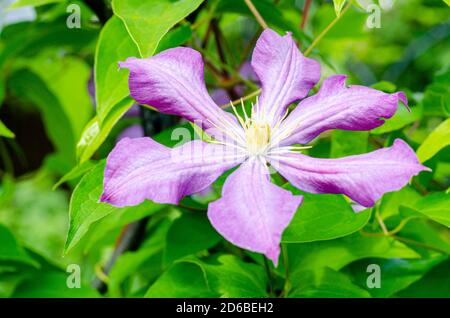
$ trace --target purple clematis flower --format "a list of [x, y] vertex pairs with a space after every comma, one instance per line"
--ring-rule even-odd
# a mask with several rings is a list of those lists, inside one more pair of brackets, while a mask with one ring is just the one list
[[[281, 36], [271, 30], [265, 30], [259, 38], [252, 56], [252, 66], [262, 85], [262, 92], [251, 113], [235, 117], [224, 111], [213, 102], [205, 87], [203, 71], [204, 67], [200, 54], [193, 49], [182, 47], [167, 50], [155, 56], [145, 59], [129, 58], [119, 66], [130, 70], [129, 84], [131, 95], [138, 103], [150, 105], [162, 112], [181, 116], [190, 121], [198, 123], [216, 140], [212, 143], [195, 140], [172, 149], [157, 143], [150, 138], [122, 139], [109, 155], [104, 175], [104, 190], [100, 200], [116, 206], [136, 205], [147, 199], [160, 203], [176, 204], [184, 197], [204, 190], [226, 171], [240, 164], [225, 181], [221, 198], [209, 204], [207, 216], [218, 232], [235, 245], [246, 249], [264, 254], [277, 265], [280, 250], [279, 246], [282, 234], [304, 198], [271, 183], [268, 166], [272, 166], [293, 185], [306, 192], [344, 194], [365, 207], [373, 206], [384, 193], [400, 189], [415, 175], [427, 168], [420, 164], [414, 152], [404, 141], [397, 139], [391, 147], [365, 154], [336, 159], [315, 159], [299, 153], [303, 147], [294, 144], [307, 144], [321, 133], [330, 129], [369, 130], [384, 124], [383, 118], [391, 118], [396, 111], [399, 100], [408, 103], [403, 92], [389, 94], [367, 87], [345, 85], [346, 76], [338, 75], [326, 79], [316, 95], [305, 98], [320, 78], [320, 67], [317, 62], [302, 55], [289, 34]], [[302, 99], [288, 117], [288, 105]]]

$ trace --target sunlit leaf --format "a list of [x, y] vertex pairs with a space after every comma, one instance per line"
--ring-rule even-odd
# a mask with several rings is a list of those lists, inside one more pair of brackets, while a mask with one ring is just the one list
[[440, 124], [425, 140], [420, 146], [417, 151], [417, 155], [420, 161], [424, 162], [431, 158], [435, 155], [442, 149], [450, 144], [450, 118]]
[[65, 247], [65, 253], [69, 252], [85, 235], [93, 224], [111, 214], [125, 214], [129, 211], [137, 212], [142, 211], [142, 214], [148, 215], [161, 209], [164, 206], [147, 201], [136, 207], [130, 207], [118, 208], [106, 203], [99, 203], [99, 199], [103, 189], [103, 173], [106, 161], [102, 161], [94, 168], [82, 178], [72, 194], [69, 211], [70, 221], [70, 225]]
[[[293, 219], [290, 224], [284, 232], [282, 241], [286, 243], [293, 243], [308, 242], [333, 239], [347, 235], [359, 230], [368, 222], [371, 212], [367, 209], [359, 213], [355, 213], [351, 207], [342, 196], [336, 195], [313, 195], [305, 193], [300, 194], [304, 195], [304, 200], [302, 204], [298, 209]], [[296, 193], [300, 191], [289, 185], [288, 189]]]
[[118, 63], [125, 60], [129, 57], [139, 57], [139, 52], [135, 44], [130, 37], [122, 21], [118, 17], [114, 16], [105, 24], [100, 34], [96, 50], [95, 61], [95, 89], [97, 109], [97, 115], [101, 124], [111, 111], [113, 107], [129, 95], [128, 82], [128, 71], [119, 69]]
[[150, 0], [145, 2], [137, 0], [113, 0], [113, 10], [116, 15], [120, 17], [125, 24], [133, 40], [137, 44], [141, 57], [148, 57], [153, 55], [161, 39], [175, 24], [179, 22], [199, 7], [203, 0], [180, 0], [176, 1], [164, 0]]
[[6, 126], [1, 120], [0, 122], [0, 136], [2, 136], [8, 138], [14, 138], [15, 136], [13, 132], [9, 129]]
[[215, 245], [221, 238], [217, 232], [212, 227], [205, 213], [200, 212], [196, 214], [192, 213], [185, 213], [179, 218], [174, 221], [167, 235], [166, 244], [165, 261], [169, 263], [170, 262], [183, 257], [209, 248]]

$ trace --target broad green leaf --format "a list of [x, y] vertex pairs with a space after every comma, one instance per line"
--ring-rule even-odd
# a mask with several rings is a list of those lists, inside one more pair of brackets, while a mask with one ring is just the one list
[[430, 218], [435, 221], [444, 225], [450, 228], [450, 195], [443, 192], [438, 192], [426, 196], [421, 199], [414, 204], [408, 206]]
[[219, 293], [220, 297], [231, 298], [252, 298], [267, 297], [267, 276], [263, 268], [259, 265], [242, 261], [242, 260], [235, 256], [229, 255], [223, 255], [218, 257], [214, 263], [210, 264], [204, 264], [204, 268], [207, 276], [210, 288], [215, 292]]
[[15, 136], [13, 132], [6, 127], [2, 121], [0, 121], [0, 136], [2, 136], [8, 138], [14, 138]]
[[[450, 229], [447, 227], [424, 217], [420, 217], [424, 215], [410, 207], [400, 206], [400, 217], [403, 219], [414, 217], [408, 221], [397, 235], [402, 238], [406, 239], [405, 243], [422, 255], [428, 256], [433, 255], [437, 252], [439, 253], [450, 254]], [[388, 224], [395, 220], [388, 219], [386, 224], [391, 228], [395, 227]], [[412, 240], [411, 244], [407, 243]]]
[[73, 180], [80, 177], [93, 168], [96, 164], [95, 162], [91, 161], [87, 161], [83, 163], [80, 163], [82, 164], [76, 166], [70, 171], [60, 178], [57, 183], [53, 186], [53, 190], [57, 189], [60, 185], [71, 180]]
[[412, 107], [410, 112], [405, 106], [399, 105], [397, 111], [393, 117], [389, 119], [385, 120], [384, 124], [372, 130], [371, 129], [371, 133], [377, 135], [398, 130], [420, 119], [422, 115], [423, 109], [421, 105]]
[[290, 272], [313, 270], [328, 267], [335, 270], [339, 270], [350, 263], [360, 259], [372, 257], [383, 258], [403, 258], [408, 259], [421, 257], [420, 255], [408, 247], [404, 244], [389, 237], [376, 237], [364, 236], [358, 232], [349, 236], [334, 240], [296, 244], [287, 244], [288, 255]]
[[342, 196], [336, 195], [314, 195], [301, 192], [291, 186], [287, 188], [295, 194], [301, 193], [304, 197], [304, 201], [298, 209], [291, 222], [285, 231], [283, 235], [282, 241], [286, 243], [296, 243], [329, 240], [348, 235], [362, 228], [368, 221], [372, 210], [368, 209], [356, 214]]
[[130, 37], [122, 21], [118, 17], [114, 16], [107, 21], [100, 34], [96, 50], [95, 59], [95, 91], [96, 97], [97, 113], [100, 123], [102, 123], [115, 105], [122, 101], [125, 97], [129, 95], [128, 82], [128, 71], [119, 69], [118, 63], [125, 60], [129, 57], [139, 57], [139, 52], [135, 44]]
[[396, 89], [396, 85], [394, 83], [387, 81], [381, 81], [369, 86], [375, 89], [380, 90], [387, 93], [394, 93]]
[[59, 3], [67, 1], [65, 0], [17, 0], [8, 7], [11, 9], [27, 6], [32, 6], [36, 7], [48, 4], [55, 3]]
[[333, 0], [334, 8], [337, 16], [339, 16], [346, 1], [347, 0]]
[[[389, 259], [372, 259], [362, 260], [351, 264], [343, 270], [353, 278], [353, 281], [358, 285], [365, 289], [374, 297], [382, 298], [389, 297], [406, 288], [423, 277], [428, 272], [433, 268], [448, 258], [446, 256], [439, 255], [434, 257], [423, 259], [401, 259], [397, 258]], [[375, 264], [379, 266], [381, 271], [381, 275], [380, 288], [367, 288], [367, 278], [371, 274], [366, 271], [370, 264]]]
[[379, 208], [380, 215], [385, 219], [399, 213], [399, 206], [407, 204], [408, 206], [412, 205], [420, 199], [421, 195], [410, 186], [407, 186], [398, 191], [391, 192], [384, 194], [381, 201]]
[[212, 297], [217, 296], [209, 288], [205, 272], [202, 267], [197, 264], [190, 262], [177, 262], [170, 267], [167, 271], [163, 273], [155, 283], [150, 287], [145, 296], [148, 298], [197, 298]]
[[420, 146], [417, 150], [417, 155], [420, 161], [424, 162], [431, 158], [435, 155], [442, 149], [450, 144], [450, 118], [448, 118], [437, 127], [425, 140]]
[[13, 235], [7, 227], [1, 224], [0, 225], [0, 265], [7, 265], [22, 264], [27, 266], [38, 267], [38, 265], [25, 251], [18, 243]]
[[176, 24], [182, 20], [199, 7], [203, 0], [150, 0], [146, 1], [134, 0], [113, 0], [113, 10], [116, 15], [120, 17], [125, 24], [128, 31], [133, 40], [137, 44], [141, 57], [148, 57], [153, 55], [162, 37]]
[[447, 260], [434, 268], [430, 271], [421, 279], [410, 286], [406, 289], [402, 291], [395, 295], [395, 297], [410, 298], [449, 298], [450, 292], [450, 261]]
[[370, 293], [358, 286], [352, 283], [349, 277], [342, 273], [326, 267], [319, 270], [302, 272], [291, 277], [292, 288], [288, 296], [289, 297], [294, 298], [366, 298], [370, 297]]
[[180, 218], [176, 219], [173, 223], [167, 235], [166, 241], [165, 262], [169, 263], [183, 257], [212, 247], [218, 243], [221, 238], [211, 225], [205, 213], [183, 213]]
[[113, 214], [117, 215], [119, 214], [124, 215], [131, 212], [136, 213], [140, 212], [147, 215], [159, 210], [164, 206], [147, 201], [138, 206], [118, 208], [106, 203], [98, 203], [103, 187], [103, 174], [105, 165], [105, 161], [101, 161], [88, 173], [82, 178], [74, 190], [70, 201], [69, 214], [70, 222], [68, 235], [65, 248], [65, 253], [67, 253], [76, 245], [77, 245], [89, 230], [92, 225], [107, 216]]
[[80, 137], [82, 131], [94, 112], [94, 107], [91, 101], [87, 88], [91, 70], [90, 66], [83, 60], [79, 58], [68, 56], [62, 58], [56, 52], [39, 54], [32, 59], [28, 59], [23, 63], [44, 81], [47, 87], [58, 100], [69, 121], [76, 140]]
[[62, 106], [56, 97], [47, 87], [45, 83], [42, 79], [29, 70], [22, 69], [14, 73], [9, 80], [9, 84], [15, 95], [29, 101], [39, 109], [43, 118], [47, 134], [56, 148], [70, 164], [75, 158], [75, 138], [70, 120], [64, 111]]
[[332, 135], [331, 152], [330, 157], [335, 158], [366, 153], [368, 146], [368, 137], [369, 133], [366, 131], [357, 131], [333, 130]]
[[170, 48], [180, 46], [188, 41], [192, 36], [192, 31], [190, 26], [186, 24], [187, 25], [182, 25], [170, 31], [163, 37], [159, 43], [155, 54]]
[[101, 124], [97, 116], [96, 116], [87, 124], [79, 141], [76, 149], [78, 164], [81, 164], [90, 159], [95, 152], [101, 145], [107, 137], [113, 127], [128, 109], [132, 106], [133, 102], [131, 98], [125, 98], [113, 107]]
[[164, 205], [158, 204], [148, 201], [136, 207], [122, 208], [115, 213], [111, 213], [100, 220], [91, 224], [88, 231], [83, 239], [84, 245], [83, 251], [86, 253], [96, 246], [95, 244], [105, 238], [111, 233], [118, 232], [126, 225], [139, 220], [163, 210], [168, 206]]
[[58, 272], [45, 272], [43, 273], [38, 273], [18, 286], [13, 295], [14, 298], [90, 298], [99, 297], [99, 295], [95, 289], [82, 285], [81, 288], [68, 288], [67, 281], [69, 274]]

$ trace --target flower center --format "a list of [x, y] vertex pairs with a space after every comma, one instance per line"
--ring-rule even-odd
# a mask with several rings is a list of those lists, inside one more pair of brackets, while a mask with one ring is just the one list
[[267, 147], [270, 141], [270, 127], [268, 123], [264, 122], [256, 121], [253, 119], [248, 119], [244, 126], [246, 139], [247, 147], [248, 152], [254, 155], [259, 155], [263, 154]]

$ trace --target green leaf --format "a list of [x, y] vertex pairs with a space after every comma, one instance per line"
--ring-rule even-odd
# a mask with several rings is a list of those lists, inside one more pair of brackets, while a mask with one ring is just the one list
[[53, 190], [57, 189], [60, 185], [71, 180], [73, 180], [80, 177], [93, 168], [96, 164], [95, 162], [91, 161], [87, 161], [83, 163], [80, 163], [82, 164], [76, 166], [58, 180], [58, 182], [53, 186]]
[[293, 275], [291, 278], [291, 283], [293, 287], [289, 294], [289, 297], [306, 298], [365, 298], [370, 297], [370, 293], [356, 285], [352, 283], [349, 277], [344, 274], [329, 268], [324, 268], [314, 271], [307, 271], [297, 275]]
[[113, 10], [116, 15], [120, 17], [125, 24], [127, 29], [137, 46], [142, 57], [148, 57], [153, 55], [162, 37], [176, 24], [185, 18], [199, 7], [203, 0], [180, 0], [176, 1], [170, 0], [149, 0], [144, 2], [139, 0], [113, 0]]
[[18, 286], [13, 295], [14, 298], [90, 298], [99, 297], [99, 296], [96, 290], [82, 285], [81, 288], [68, 288], [67, 284], [67, 280], [69, 276], [69, 273], [53, 272], [46, 272], [42, 273], [38, 273], [22, 284]]
[[267, 276], [263, 268], [259, 265], [242, 261], [242, 260], [235, 256], [229, 255], [222, 255], [217, 258], [217, 264], [204, 264], [204, 268], [207, 276], [210, 288], [219, 294], [223, 298], [262, 298], [268, 296], [266, 291], [267, 281]]
[[114, 106], [108, 114], [108, 116], [101, 123], [97, 116], [96, 116], [87, 124], [77, 145], [76, 151], [77, 155], [78, 165], [90, 159], [95, 152], [102, 144], [114, 126], [128, 109], [133, 105], [133, 100], [127, 97]]
[[420, 161], [424, 162], [431, 158], [435, 155], [442, 149], [450, 144], [450, 118], [448, 118], [437, 127], [425, 140], [420, 146], [417, 151], [417, 155]]
[[340, 14], [346, 1], [347, 0], [333, 0], [334, 8], [337, 16], [340, 16]]
[[337, 130], [333, 130], [332, 135], [331, 152], [330, 157], [335, 158], [366, 153], [368, 146], [368, 137], [369, 133], [366, 131], [353, 131]]
[[[31, 59], [25, 59], [24, 64], [43, 80], [45, 84], [59, 102], [70, 123], [75, 139], [78, 140], [84, 127], [92, 116], [94, 112], [94, 107], [91, 101], [87, 88], [91, 72], [91, 67], [82, 59], [70, 56], [65, 56], [61, 58], [56, 50], [49, 53], [41, 53], [35, 56]], [[70, 146], [74, 147], [74, 143]]]
[[407, 298], [449, 298], [450, 292], [450, 261], [442, 262], [442, 263], [434, 268], [429, 272], [421, 279], [410, 286], [406, 289], [402, 291], [395, 295], [396, 297]]
[[137, 206], [130, 207], [118, 208], [106, 203], [98, 203], [103, 187], [103, 174], [105, 166], [105, 161], [101, 161], [88, 173], [82, 178], [74, 190], [70, 201], [69, 214], [70, 219], [68, 236], [65, 247], [65, 253], [68, 253], [86, 234], [94, 223], [112, 214], [117, 215], [125, 215], [128, 213], [140, 213], [148, 215], [161, 209], [164, 206], [147, 201]]
[[394, 83], [387, 81], [381, 81], [369, 86], [375, 89], [380, 90], [387, 93], [394, 93], [396, 89], [396, 85]]
[[168, 263], [186, 256], [212, 247], [218, 243], [221, 238], [219, 234], [214, 230], [206, 216], [206, 213], [200, 213], [196, 214], [192, 213], [185, 213], [179, 218], [174, 221], [167, 235], [166, 242], [165, 262]]
[[374, 237], [364, 236], [359, 233], [356, 233], [349, 236], [334, 240], [296, 244], [287, 244], [288, 255], [290, 272], [313, 270], [322, 268], [329, 267], [335, 270], [339, 270], [354, 261], [370, 257], [385, 258], [401, 258], [410, 259], [418, 258], [421, 256], [404, 244], [389, 237]]
[[367, 223], [370, 217], [371, 210], [367, 209], [356, 214], [342, 196], [336, 195], [315, 195], [303, 193], [289, 185], [287, 188], [295, 194], [302, 194], [304, 197], [304, 201], [298, 209], [292, 221], [285, 231], [282, 240], [285, 243], [293, 243], [308, 242], [333, 239], [351, 234], [360, 229]]
[[190, 25], [182, 25], [170, 31], [163, 37], [159, 43], [155, 54], [170, 48], [180, 46], [188, 41], [192, 36], [192, 31]]
[[130, 37], [123, 22], [118, 17], [114, 16], [107, 21], [100, 34], [96, 50], [94, 67], [95, 71], [95, 89], [96, 95], [97, 115], [101, 124], [111, 111], [113, 107], [129, 95], [128, 82], [128, 72], [124, 70], [119, 70], [118, 62], [126, 60], [129, 57], [139, 57], [139, 52], [135, 44]]
[[411, 108], [410, 112], [406, 107], [400, 106], [395, 114], [392, 118], [385, 120], [384, 124], [372, 130], [371, 129], [371, 133], [377, 135], [398, 130], [418, 120], [422, 117], [423, 109], [421, 105], [417, 106]]
[[36, 7], [48, 4], [55, 3], [59, 3], [67, 1], [65, 0], [17, 0], [8, 7], [11, 9], [13, 9], [26, 6], [32, 6]]
[[380, 215], [385, 219], [394, 215], [398, 214], [400, 206], [405, 204], [412, 205], [421, 198], [421, 195], [410, 186], [407, 186], [398, 191], [391, 192], [384, 194], [381, 201], [379, 208]]
[[446, 226], [450, 228], [450, 195], [443, 192], [438, 192], [426, 196], [417, 201], [415, 204], [409, 205], [408, 203], [408, 207], [410, 207], [433, 220]]
[[15, 136], [13, 132], [6, 127], [2, 121], [0, 121], [0, 136], [2, 136], [8, 138], [14, 138]]
[[0, 225], [0, 265], [11, 265], [20, 264], [28, 266], [37, 267], [39, 266], [25, 251], [18, 243], [13, 235], [7, 227], [1, 224]]
[[[343, 270], [345, 272], [353, 277], [353, 281], [358, 285], [366, 289], [374, 297], [381, 298], [390, 297], [396, 293], [406, 288], [423, 277], [428, 272], [433, 268], [445, 260], [448, 257], [441, 255], [424, 259], [400, 259], [396, 258], [392, 259], [369, 259], [356, 262], [351, 264]], [[367, 289], [367, 279], [369, 274], [366, 270], [370, 264], [375, 264], [379, 266], [381, 271], [381, 284], [380, 288]]]
[[[450, 229], [447, 227], [424, 217], [410, 219], [397, 235], [400, 237], [406, 239], [405, 243], [422, 255], [427, 256], [433, 255], [437, 252], [441, 253], [450, 254]], [[420, 216], [424, 215], [409, 207], [401, 206], [400, 209], [400, 215], [401, 219], [416, 216]], [[390, 223], [396, 220], [387, 219], [387, 224], [389, 228], [394, 228]], [[412, 241], [412, 244], [407, 242]]]
[[192, 262], [177, 262], [170, 267], [167, 271], [163, 273], [155, 283], [150, 287], [145, 296], [148, 298], [197, 298], [214, 297], [215, 295], [210, 289], [207, 281], [206, 274], [201, 266]]

